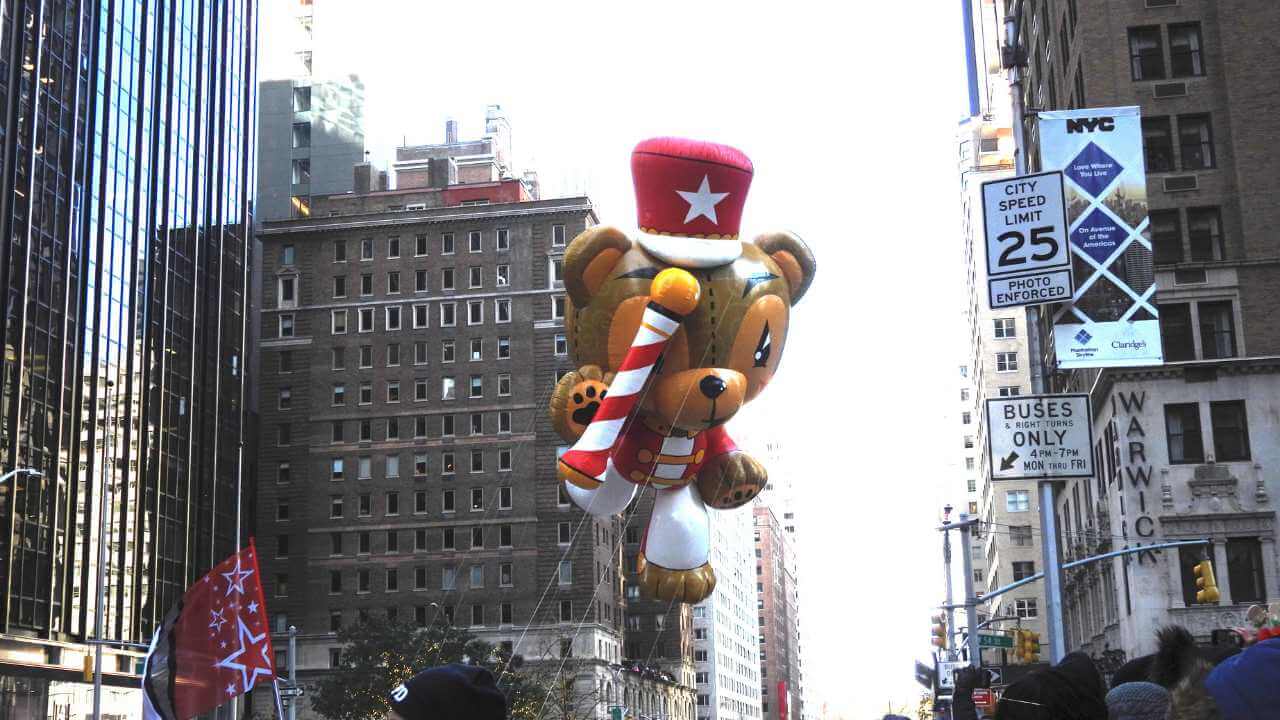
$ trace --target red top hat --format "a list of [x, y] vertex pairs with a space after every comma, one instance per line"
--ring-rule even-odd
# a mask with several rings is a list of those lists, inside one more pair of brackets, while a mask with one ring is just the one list
[[640, 244], [650, 253], [669, 263], [689, 267], [713, 267], [731, 262], [742, 253], [738, 238], [741, 218], [753, 173], [752, 163], [743, 152], [729, 146], [674, 137], [662, 137], [641, 141], [632, 153], [633, 182], [636, 194]]

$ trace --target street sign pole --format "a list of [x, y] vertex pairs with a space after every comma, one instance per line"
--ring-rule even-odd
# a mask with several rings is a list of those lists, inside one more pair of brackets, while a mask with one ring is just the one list
[[[959, 529], [964, 572], [963, 582], [968, 626], [967, 644], [969, 652], [969, 663], [976, 668], [981, 668], [981, 652], [979, 635], [977, 631], [978, 623], [978, 604], [974, 594], [972, 563], [972, 524], [966, 524]], [[966, 513], [961, 513], [959, 517], [962, 524], [970, 519]]]

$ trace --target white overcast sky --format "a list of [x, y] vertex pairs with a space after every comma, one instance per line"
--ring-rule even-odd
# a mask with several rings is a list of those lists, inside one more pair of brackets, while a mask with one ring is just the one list
[[803, 530], [802, 600], [807, 685], [836, 709], [858, 718], [918, 699], [911, 662], [928, 656], [928, 617], [941, 596], [940, 539], [932, 528], [960, 451], [960, 430], [949, 417], [957, 404], [962, 272], [955, 129], [964, 107], [963, 48], [957, 2], [741, 2], [441, 3], [316, 0], [317, 24], [343, 31], [334, 57], [316, 55], [316, 66], [359, 73], [366, 84], [367, 145], [375, 158], [388, 158], [396, 144], [442, 142], [444, 119], [456, 117], [463, 139], [481, 135], [486, 104], [501, 103], [511, 120], [516, 163], [539, 170], [545, 195], [589, 193], [604, 223], [634, 226], [628, 155], [636, 141], [653, 135], [679, 135], [733, 144], [751, 156], [757, 170], [744, 217], [744, 235], [778, 227], [798, 232], [815, 251], [820, 266], [813, 290], [797, 307], [777, 382], [729, 426], [780, 437], [789, 456], [772, 471], [793, 476]]

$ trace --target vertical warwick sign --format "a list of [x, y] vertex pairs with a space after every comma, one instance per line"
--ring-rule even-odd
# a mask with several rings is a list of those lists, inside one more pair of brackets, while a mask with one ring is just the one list
[[988, 465], [992, 480], [1039, 479], [1059, 479], [1093, 476], [1092, 428], [1089, 398], [1087, 394], [1064, 394], [1060, 395], [1034, 395], [994, 398], [986, 400], [988, 453]]

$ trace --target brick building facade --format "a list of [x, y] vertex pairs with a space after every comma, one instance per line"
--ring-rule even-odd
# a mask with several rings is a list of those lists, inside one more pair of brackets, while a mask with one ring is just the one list
[[[1098, 477], [1068, 483], [1060, 493], [1057, 508], [1063, 551], [1068, 560], [1120, 547], [1180, 539], [1210, 538], [1211, 546], [1144, 553], [1070, 572], [1063, 587], [1068, 650], [1083, 648], [1110, 665], [1153, 649], [1155, 628], [1170, 621], [1185, 625], [1204, 640], [1212, 629], [1237, 622], [1250, 602], [1280, 596], [1280, 564], [1272, 499], [1280, 489], [1275, 419], [1280, 410], [1280, 326], [1276, 322], [1280, 259], [1276, 235], [1280, 179], [1274, 171], [1280, 134], [1280, 99], [1264, 86], [1277, 60], [1271, 39], [1280, 29], [1280, 6], [1260, 0], [1224, 4], [1200, 0], [1069, 0], [1065, 2], [1026, 1], [1021, 42], [1029, 51], [1025, 97], [1028, 108], [1142, 106], [1149, 214], [1165, 360], [1164, 366], [1050, 373], [1051, 388], [1092, 393]], [[1190, 566], [1204, 557], [1213, 560], [1222, 593], [1221, 603], [1197, 605]], [[1037, 169], [1038, 150], [1034, 119], [1027, 119], [1028, 167]], [[1045, 359], [1053, 370], [1053, 346], [1048, 342]]]

